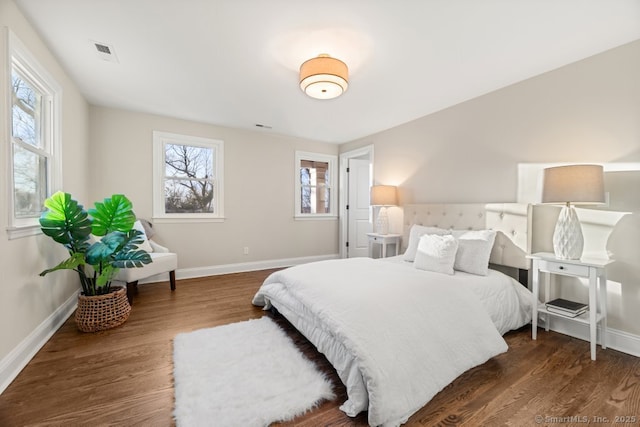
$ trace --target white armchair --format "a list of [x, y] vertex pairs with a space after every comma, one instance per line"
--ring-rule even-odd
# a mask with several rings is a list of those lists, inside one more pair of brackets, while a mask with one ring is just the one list
[[[151, 240], [145, 239], [145, 242], [138, 247], [147, 250], [152, 259], [152, 262], [141, 267], [120, 269], [114, 279], [126, 283], [128, 300], [131, 306], [133, 303], [133, 297], [137, 292], [138, 281], [157, 275], [169, 272], [170, 288], [172, 292], [176, 289], [175, 276], [175, 270], [177, 269], [178, 259], [177, 254], [172, 252], [167, 248]], [[138, 221], [135, 227], [142, 231], [146, 231]], [[150, 230], [147, 226], [146, 230]]]

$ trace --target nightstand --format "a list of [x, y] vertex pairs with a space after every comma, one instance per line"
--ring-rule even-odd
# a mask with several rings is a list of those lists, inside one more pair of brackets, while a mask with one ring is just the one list
[[373, 244], [380, 244], [382, 248], [381, 253], [382, 258], [385, 258], [387, 253], [387, 245], [393, 244], [395, 247], [395, 255], [398, 255], [401, 238], [401, 234], [387, 234], [367, 233], [369, 241], [369, 257], [373, 257]]
[[[533, 302], [534, 312], [532, 318], [532, 339], [536, 339], [538, 319], [538, 313], [543, 313], [547, 316], [544, 330], [549, 331], [550, 316], [562, 317], [570, 321], [574, 321], [589, 325], [590, 333], [591, 359], [596, 361], [596, 341], [597, 325], [600, 324], [600, 340], [602, 348], [606, 350], [607, 320], [606, 308], [607, 304], [607, 288], [606, 267], [612, 260], [601, 258], [590, 258], [584, 257], [579, 260], [569, 260], [559, 259], [552, 253], [536, 253], [526, 257], [533, 260], [532, 280]], [[589, 291], [588, 312], [576, 317], [568, 317], [548, 311], [545, 305], [538, 305], [540, 272], [548, 273], [545, 283], [545, 297], [549, 298], [550, 285], [549, 284], [549, 275], [562, 275], [589, 279]]]

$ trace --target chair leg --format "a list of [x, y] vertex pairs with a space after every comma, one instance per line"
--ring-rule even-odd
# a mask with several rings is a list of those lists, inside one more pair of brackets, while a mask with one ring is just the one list
[[137, 294], [137, 287], [138, 281], [133, 281], [135, 282], [131, 282], [127, 283], [127, 296], [130, 306], [134, 305], [133, 304], [133, 300], [134, 294]]
[[170, 285], [171, 291], [174, 291], [176, 287], [175, 276], [175, 270], [169, 272], [170, 276]]

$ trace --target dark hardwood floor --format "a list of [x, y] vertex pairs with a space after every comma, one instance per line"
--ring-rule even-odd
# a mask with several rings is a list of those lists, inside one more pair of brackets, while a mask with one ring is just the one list
[[[176, 292], [170, 293], [168, 283], [141, 285], [128, 321], [118, 328], [93, 334], [78, 332], [71, 317], [56, 333], [0, 397], [0, 426], [99, 425], [173, 426], [172, 339], [177, 333], [265, 316], [262, 310], [251, 305], [252, 296], [271, 270], [178, 281]], [[590, 361], [589, 343], [552, 332], [539, 332], [537, 341], [530, 340], [530, 326], [506, 334], [509, 351], [464, 374], [441, 392], [409, 420], [408, 426], [471, 426], [586, 425], [585, 421], [599, 425], [640, 425], [640, 359], [609, 349], [598, 348], [597, 361]], [[347, 395], [331, 366], [313, 347], [283, 319], [276, 316], [278, 322], [310, 358], [333, 379], [338, 399], [326, 403], [287, 425], [322, 426], [366, 426], [366, 413], [352, 420], [337, 409]]]

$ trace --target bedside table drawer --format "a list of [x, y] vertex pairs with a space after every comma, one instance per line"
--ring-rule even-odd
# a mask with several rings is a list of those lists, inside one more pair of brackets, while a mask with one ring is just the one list
[[569, 263], [547, 262], [546, 264], [546, 268], [549, 272], [553, 273], [585, 277], [589, 277], [589, 267], [587, 266], [577, 265]]

